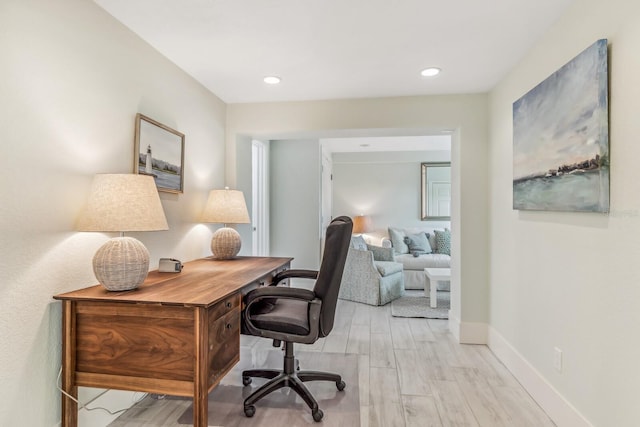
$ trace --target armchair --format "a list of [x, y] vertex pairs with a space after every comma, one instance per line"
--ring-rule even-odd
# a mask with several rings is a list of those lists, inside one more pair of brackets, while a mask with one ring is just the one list
[[[247, 387], [252, 381], [252, 376], [270, 379], [244, 400], [244, 410], [246, 417], [252, 417], [255, 413], [255, 403], [268, 394], [283, 387], [290, 387], [304, 400], [311, 410], [314, 421], [320, 422], [324, 415], [317, 402], [303, 382], [320, 380], [335, 382], [337, 389], [342, 392], [346, 385], [339, 374], [311, 371], [298, 371], [293, 349], [293, 343], [309, 344], [330, 333], [333, 327], [336, 305], [352, 229], [352, 219], [343, 216], [334, 219], [327, 229], [324, 253], [319, 271], [303, 270], [287, 270], [275, 276], [271, 285], [253, 290], [245, 296], [245, 307], [242, 313], [242, 333], [273, 339], [275, 347], [284, 342], [285, 353], [282, 370], [261, 369], [247, 370], [242, 372], [243, 384]], [[294, 278], [316, 279], [313, 290], [277, 286], [283, 279]]]
[[394, 261], [392, 249], [360, 243], [366, 250], [349, 247], [339, 294], [339, 298], [371, 305], [384, 305], [404, 294], [404, 282], [403, 265]]

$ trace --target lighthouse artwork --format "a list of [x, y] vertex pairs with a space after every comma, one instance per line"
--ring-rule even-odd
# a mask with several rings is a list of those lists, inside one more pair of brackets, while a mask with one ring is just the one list
[[136, 118], [135, 154], [134, 173], [153, 176], [159, 191], [179, 193], [183, 191], [184, 139], [184, 135], [139, 113]]
[[152, 156], [151, 145], [147, 145], [147, 151], [145, 159], [145, 173], [148, 174], [153, 174], [152, 161]]

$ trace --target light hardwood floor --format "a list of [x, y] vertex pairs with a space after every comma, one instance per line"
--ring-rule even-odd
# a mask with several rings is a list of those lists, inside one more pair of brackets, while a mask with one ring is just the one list
[[[486, 346], [457, 344], [447, 329], [447, 321], [415, 318], [395, 318], [390, 315], [390, 306], [374, 307], [339, 299], [334, 328], [330, 335], [312, 345], [298, 345], [296, 351], [309, 351], [358, 354], [360, 414], [360, 427], [425, 427], [429, 426], [532, 427], [554, 426], [554, 424], [505, 367], [500, 363]], [[168, 400], [156, 400], [147, 397], [140, 405], [144, 405], [144, 419], [137, 418], [134, 408], [123, 415], [110, 426], [160, 427], [179, 426], [177, 419], [189, 405], [190, 401]], [[270, 340], [242, 336], [243, 354], [251, 354], [246, 347], [271, 346]], [[278, 425], [277, 420], [268, 424], [260, 423], [256, 427]], [[239, 375], [235, 370], [228, 375]]]

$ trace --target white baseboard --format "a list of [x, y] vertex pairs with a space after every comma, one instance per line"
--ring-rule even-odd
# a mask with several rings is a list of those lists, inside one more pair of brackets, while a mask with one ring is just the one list
[[558, 427], [594, 427], [591, 423], [581, 414], [515, 349], [502, 335], [493, 328], [488, 325], [487, 345], [497, 357], [517, 379], [526, 390], [551, 418]]
[[470, 322], [462, 322], [457, 318], [453, 316], [451, 310], [449, 310], [449, 329], [459, 343], [464, 344], [487, 344], [488, 334], [488, 326], [486, 323]]

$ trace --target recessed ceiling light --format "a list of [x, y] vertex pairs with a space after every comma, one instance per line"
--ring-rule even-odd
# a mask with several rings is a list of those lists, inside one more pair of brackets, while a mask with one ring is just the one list
[[421, 71], [421, 75], [425, 77], [433, 77], [438, 75], [441, 71], [441, 69], [436, 67], [429, 67], [431, 68], [427, 68]]
[[263, 79], [265, 83], [273, 85], [278, 84], [282, 81], [281, 80], [279, 77], [275, 76], [268, 76]]

